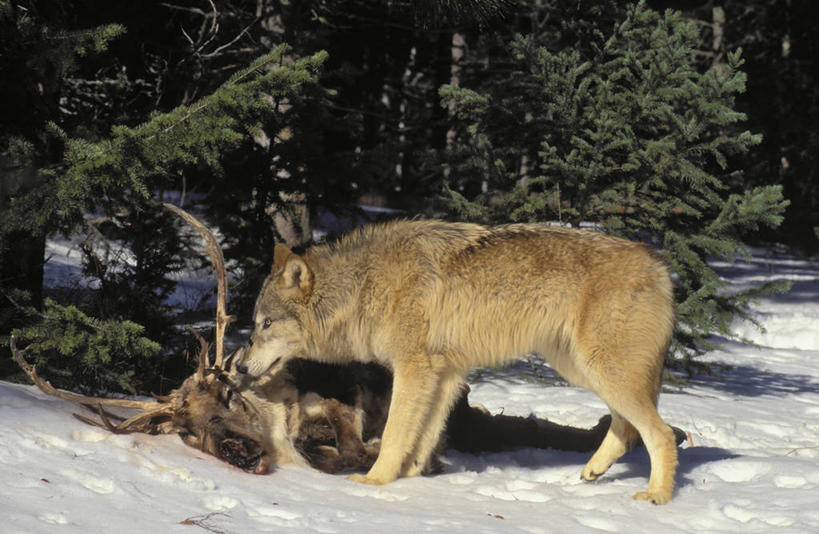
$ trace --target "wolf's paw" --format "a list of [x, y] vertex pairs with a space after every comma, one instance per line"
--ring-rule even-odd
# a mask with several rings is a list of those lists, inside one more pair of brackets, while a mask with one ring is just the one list
[[589, 464], [586, 465], [581, 473], [580, 478], [586, 481], [595, 481], [607, 471], [609, 466], [593, 466]]
[[584, 469], [580, 476], [581, 480], [588, 481], [594, 481], [598, 479], [600, 475], [601, 474], [595, 473], [594, 473], [589, 470], [588, 471]]
[[633, 495], [634, 500], [645, 500], [657, 505], [665, 504], [670, 501], [671, 497], [671, 491], [642, 491], [644, 492], [639, 492]]
[[382, 481], [378, 479], [372, 478], [363, 474], [357, 473], [351, 475], [346, 478], [349, 480], [355, 482], [364, 484], [377, 485], [384, 485], [389, 481]]

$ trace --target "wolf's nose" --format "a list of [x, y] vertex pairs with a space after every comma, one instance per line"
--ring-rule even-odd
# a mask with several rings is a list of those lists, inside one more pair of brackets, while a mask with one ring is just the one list
[[248, 366], [242, 363], [237, 363], [235, 367], [237, 372], [241, 374], [247, 374], [248, 370]]

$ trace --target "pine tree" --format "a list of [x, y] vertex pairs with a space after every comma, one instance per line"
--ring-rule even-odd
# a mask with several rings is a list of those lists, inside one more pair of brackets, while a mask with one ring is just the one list
[[161, 348], [159, 344], [143, 336], [144, 327], [131, 321], [100, 320], [90, 317], [74, 306], [64, 306], [46, 298], [43, 312], [27, 311], [39, 319], [30, 326], [15, 330], [14, 334], [27, 348], [27, 357], [44, 376], [48, 377], [55, 387], [66, 389], [79, 389], [92, 394], [109, 391], [122, 391], [130, 393], [147, 390], [150, 386], [141, 383], [142, 377], [152, 375], [145, 370], [155, 371], [155, 366], [151, 360], [160, 354]]
[[[69, 136], [53, 123], [50, 128], [65, 146], [62, 165], [39, 170], [43, 185], [29, 193], [10, 198], [8, 211], [3, 211], [3, 227], [22, 230], [46, 227], [57, 222], [66, 229], [84, 224], [86, 213], [105, 212], [105, 223], [97, 225], [103, 238], [127, 249], [137, 260], [132, 263], [126, 256], [114, 262], [105, 247], [87, 245], [85, 273], [93, 275], [100, 283], [89, 307], [97, 314], [93, 319], [77, 309], [50, 303], [39, 324], [13, 332], [30, 343], [32, 357], [48, 361], [53, 370], [63, 361], [62, 372], [71, 374], [87, 388], [113, 386], [111, 376], [89, 379], [100, 374], [97, 364], [123, 357], [129, 347], [132, 356], [110, 366], [117, 370], [130, 369], [116, 382], [123, 388], [132, 381], [145, 383], [152, 372], [137, 377], [129, 364], [135, 357], [156, 354], [155, 347], [141, 337], [143, 326], [121, 318], [125, 315], [153, 328], [152, 337], [162, 328], [169, 329], [170, 320], [161, 301], [173, 285], [165, 277], [180, 266], [180, 238], [171, 226], [170, 216], [160, 211], [152, 193], [163, 188], [177, 188], [184, 173], [207, 173], [229, 183], [225, 169], [236, 155], [258, 146], [253, 138], [290, 127], [293, 117], [288, 114], [304, 87], [315, 83], [317, 71], [327, 56], [323, 53], [285, 62], [287, 48], [283, 44], [238, 72], [213, 93], [189, 105], [163, 113], [136, 127], [115, 126], [110, 137], [94, 142]], [[266, 175], [269, 189], [276, 191], [276, 175]], [[80, 364], [66, 364], [70, 351], [69, 346]], [[98, 333], [91, 340], [83, 333], [91, 329]], [[156, 370], [156, 365], [141, 368]]]
[[109, 195], [118, 199], [121, 190], [148, 199], [151, 185], [162, 179], [170, 186], [177, 185], [168, 178], [176, 179], [183, 170], [201, 165], [222, 176], [225, 155], [247, 143], [280, 115], [271, 99], [284, 99], [295, 94], [303, 84], [315, 82], [315, 72], [327, 56], [321, 53], [282, 65], [285, 46], [280, 46], [237, 73], [216, 91], [188, 106], [181, 106], [167, 113], [157, 115], [147, 122], [136, 127], [114, 126], [110, 137], [97, 142], [68, 137], [52, 122], [51, 131], [65, 142], [64, 167], [41, 170], [47, 181], [48, 192], [15, 197], [10, 202], [11, 213], [26, 213], [27, 217], [8, 218], [3, 222], [8, 226], [24, 228], [43, 225], [49, 218], [57, 216], [69, 221], [81, 220], [85, 212], [94, 207], [96, 199]]
[[454, 105], [463, 133], [450, 155], [453, 173], [447, 186], [446, 211], [455, 216], [489, 222], [555, 221], [576, 227], [589, 222], [612, 234], [648, 241], [657, 247], [675, 275], [678, 321], [672, 353], [689, 373], [701, 368], [694, 358], [712, 347], [712, 335], [730, 336], [732, 320], [747, 316], [748, 300], [764, 292], [784, 289], [767, 286], [732, 294], [706, 261], [715, 258], [733, 261], [748, 254], [741, 236], [762, 226], [777, 227], [787, 204], [779, 186], [762, 186], [743, 191], [737, 158], [759, 143], [761, 136], [740, 129], [745, 116], [735, 110], [734, 99], [746, 88], [740, 51], [728, 54], [725, 66], [700, 70], [695, 59], [700, 39], [697, 24], [670, 10], [661, 15], [641, 3], [625, 8], [620, 20], [608, 27], [604, 19], [584, 21], [591, 26], [586, 47], [551, 47], [536, 35], [517, 36], [510, 44], [511, 73], [474, 88], [445, 86], [440, 90], [446, 104]]
[[[60, 90], [66, 77], [84, 61], [105, 51], [109, 43], [123, 34], [124, 28], [118, 24], [101, 25], [82, 30], [65, 29], [42, 20], [33, 2], [0, 2], [0, 336], [6, 335], [13, 328], [29, 324], [30, 315], [23, 312], [29, 304], [41, 310], [45, 236], [49, 229], [44, 224], [29, 224], [28, 213], [14, 211], [10, 206], [11, 198], [28, 194], [36, 196], [48, 188], [37, 169], [55, 164], [59, 159], [59, 147], [45, 131], [45, 123], [59, 116]], [[12, 364], [4, 343], [0, 343], [0, 377], [17, 367]]]
[[[721, 29], [715, 22], [712, 26], [714, 34], [713, 41], [721, 40], [723, 48], [742, 46], [746, 62], [743, 68], [749, 75], [748, 90], [737, 98], [737, 109], [748, 113], [750, 127], [766, 132], [762, 143], [747, 154], [743, 161], [746, 171], [746, 181], [753, 184], [777, 183], [783, 185], [783, 193], [790, 201], [783, 224], [775, 234], [766, 231], [763, 236], [768, 239], [776, 239], [810, 253], [819, 251], [819, 138], [815, 126], [819, 117], [819, 41], [814, 23], [816, 4], [804, 1], [724, 0], [717, 5], [705, 4], [693, 12], [706, 19], [721, 10], [725, 21]], [[716, 61], [721, 50], [715, 50]]]

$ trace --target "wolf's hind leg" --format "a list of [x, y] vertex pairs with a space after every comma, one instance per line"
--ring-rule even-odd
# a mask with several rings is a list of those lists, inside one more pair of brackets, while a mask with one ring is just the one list
[[[634, 494], [634, 499], [647, 500], [655, 504], [663, 504], [669, 501], [673, 492], [675, 471], [677, 464], [677, 453], [674, 432], [659, 416], [656, 406], [656, 395], [648, 388], [638, 389], [628, 392], [628, 388], [623, 388], [616, 394], [612, 395], [610, 391], [600, 395], [612, 409], [612, 415], [619, 414], [618, 418], [627, 420], [625, 428], [632, 427], [636, 429], [643, 441], [650, 457], [651, 469], [648, 490]], [[614, 441], [609, 442], [610, 431], [600, 448], [583, 471], [583, 479], [592, 480], [601, 474], [598, 470], [604, 468], [606, 463], [619, 451], [619, 444]], [[610, 445], [608, 453], [605, 448]], [[611, 427], [614, 427], [614, 416]]]
[[638, 436], [636, 429], [616, 411], [612, 410], [611, 414], [612, 418], [610, 427], [603, 441], [595, 453], [586, 465], [581, 474], [581, 478], [588, 481], [595, 480], [606, 472], [612, 464], [622, 456]]
[[670, 500], [673, 492], [675, 471], [678, 463], [676, 443], [673, 429], [662, 420], [657, 411], [655, 405], [652, 404], [644, 410], [639, 410], [635, 413], [626, 415], [632, 423], [638, 430], [649, 453], [651, 466], [651, 472], [647, 491], [638, 492], [633, 497], [639, 500], [647, 500], [655, 504], [664, 504]]
[[409, 358], [396, 360], [393, 367], [394, 377], [390, 408], [382, 436], [380, 452], [374, 465], [366, 475], [357, 474], [349, 477], [352, 481], [379, 485], [389, 483], [401, 475], [402, 468], [416, 444], [425, 424], [429, 419], [433, 404], [440, 396], [440, 386], [429, 355], [420, 354]]

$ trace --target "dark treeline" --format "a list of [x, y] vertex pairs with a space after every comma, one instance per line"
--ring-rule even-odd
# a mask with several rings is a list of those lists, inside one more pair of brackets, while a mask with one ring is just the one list
[[[692, 373], [707, 369], [697, 361], [715, 335], [728, 335], [731, 320], [746, 313], [749, 298], [783, 287], [761, 287], [728, 297], [706, 258], [741, 258], [749, 241], [780, 241], [810, 252], [818, 248], [816, 91], [817, 54], [811, 2], [797, 0], [600, 2], [557, 0], [453, 2], [206, 0], [156, 2], [0, 1], [0, 337], [14, 332], [55, 385], [95, 391], [165, 392], [188, 372], [181, 355], [189, 341], [177, 325], [210, 315], [205, 306], [169, 306], [175, 277], [195, 257], [191, 237], [158, 203], [168, 198], [193, 210], [219, 229], [233, 274], [231, 311], [246, 321], [277, 241], [304, 247], [331, 218], [336, 229], [364, 219], [360, 205], [394, 208], [406, 214], [491, 223], [545, 221], [594, 223], [606, 231], [653, 243], [676, 273], [679, 324], [669, 361], [672, 369]], [[68, 287], [43, 283], [46, 238], [69, 236], [82, 257], [83, 283]], [[1, 349], [0, 378], [16, 374], [6, 348]]]

